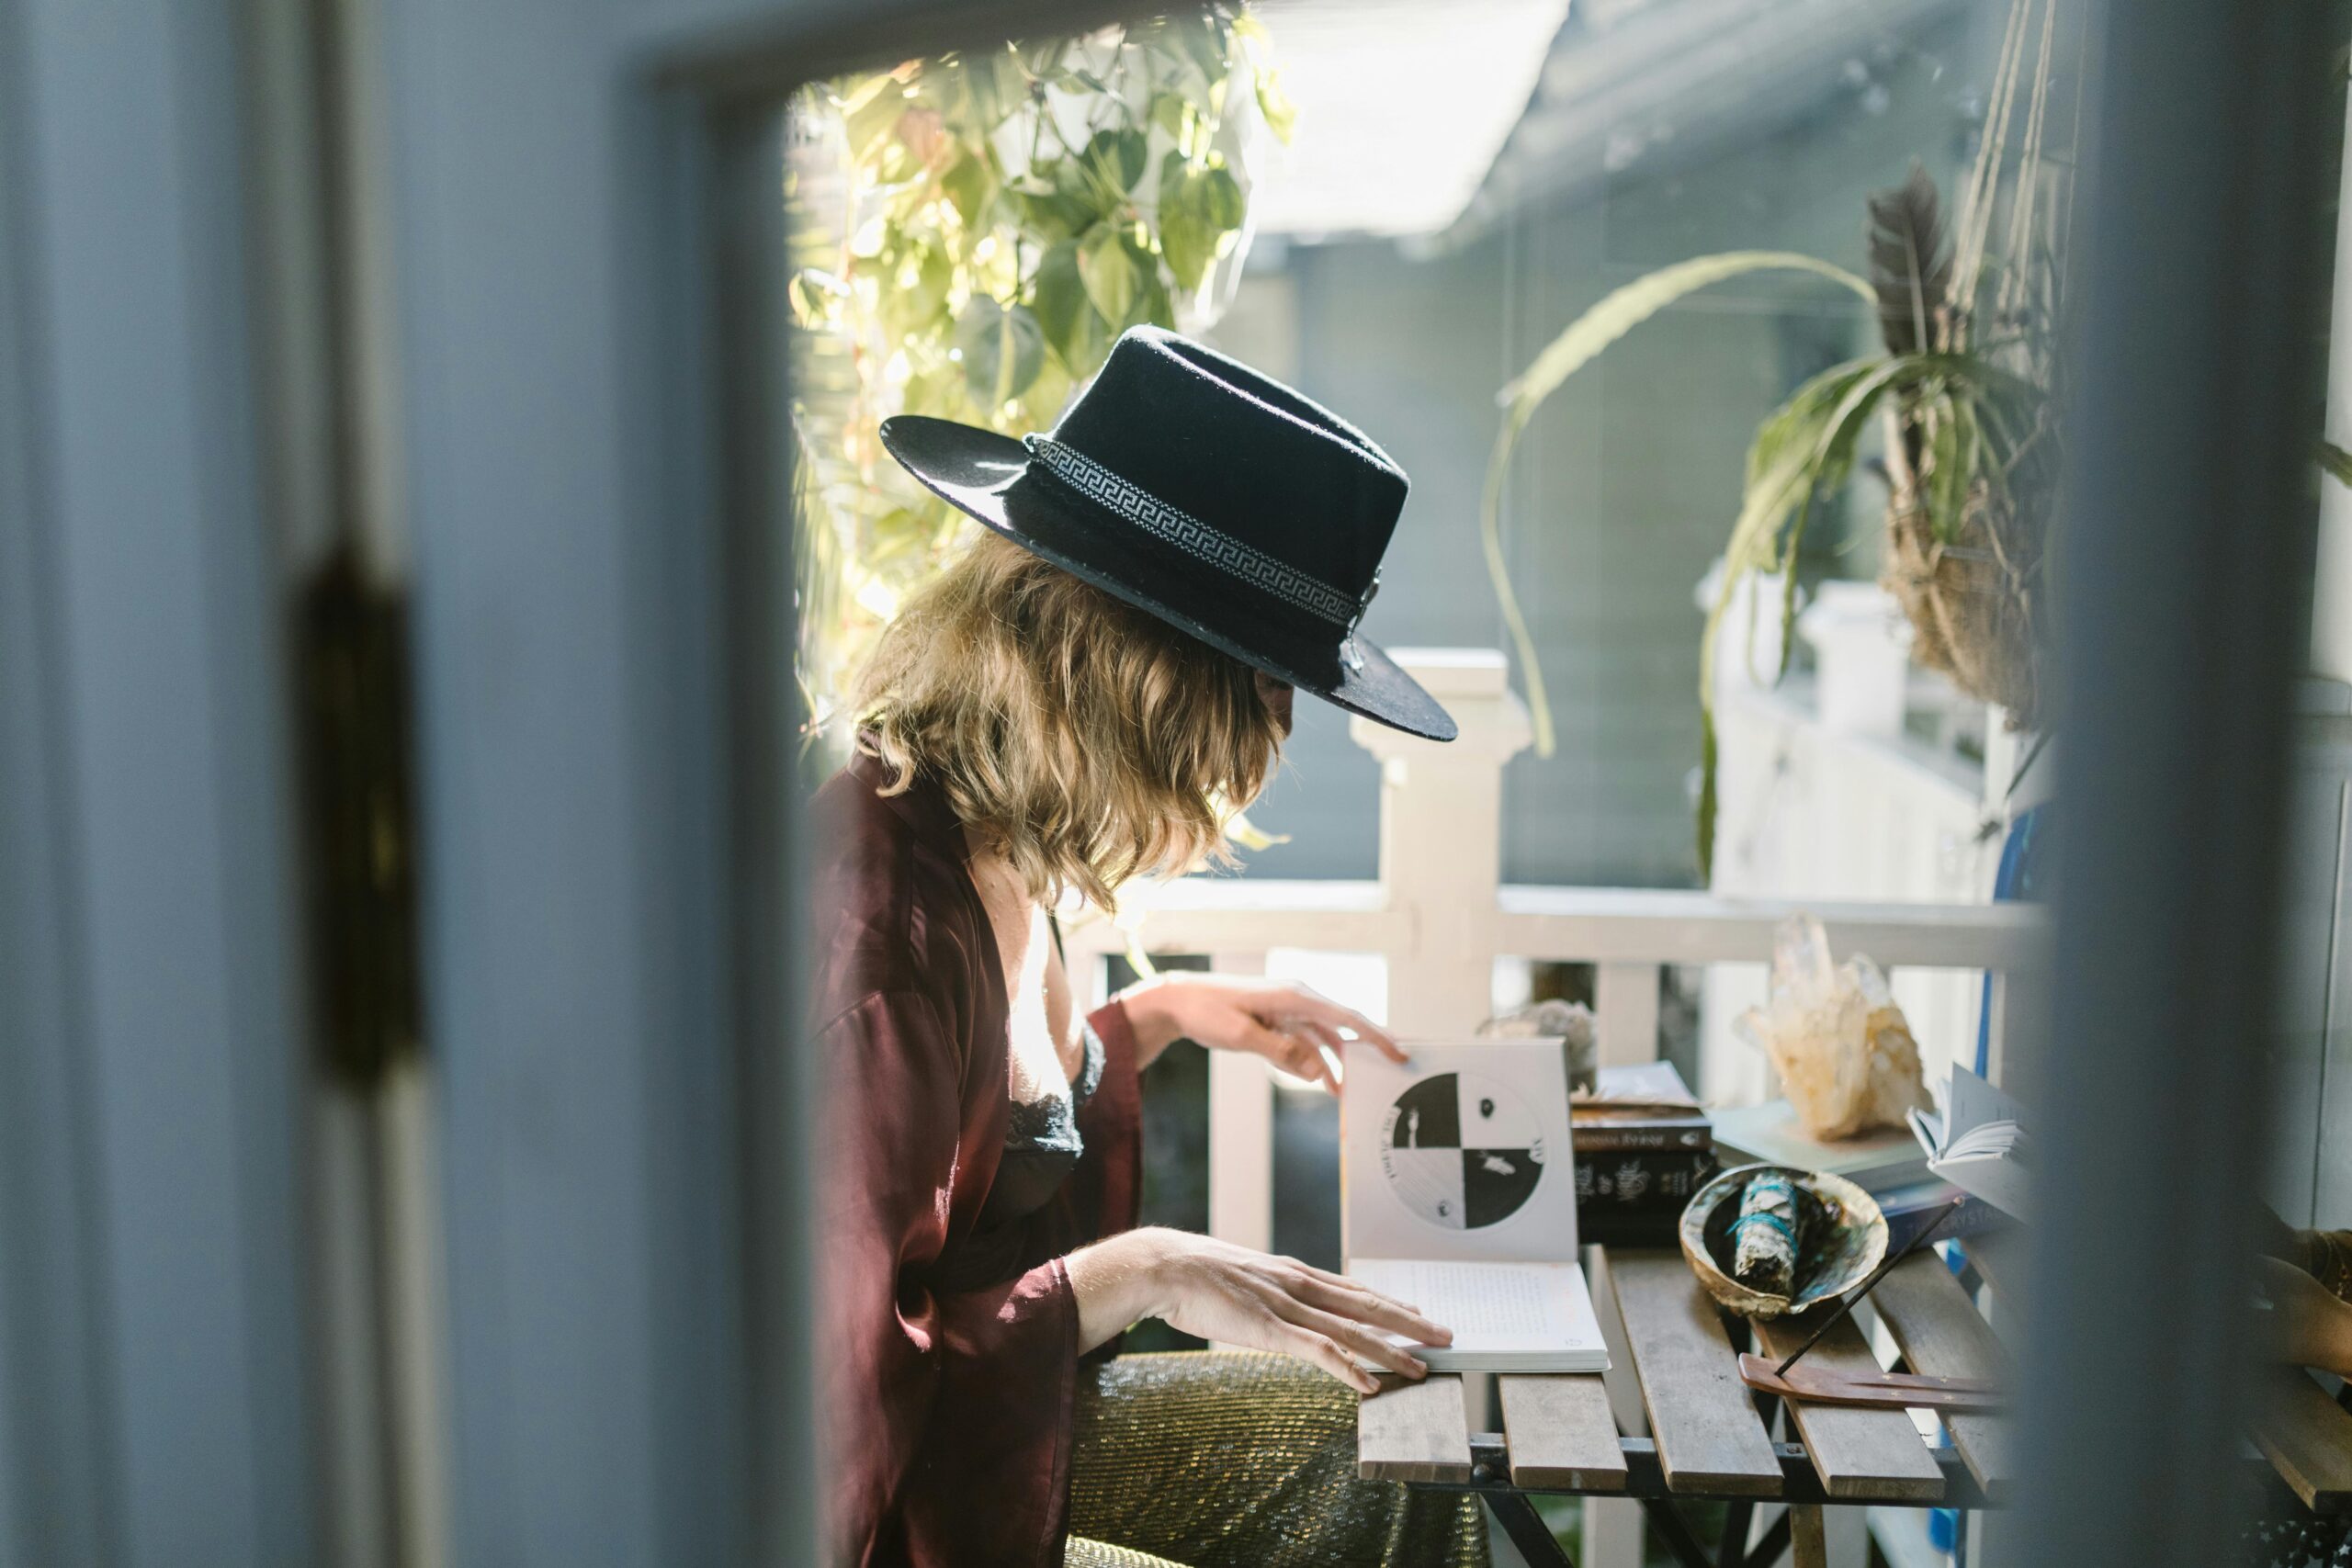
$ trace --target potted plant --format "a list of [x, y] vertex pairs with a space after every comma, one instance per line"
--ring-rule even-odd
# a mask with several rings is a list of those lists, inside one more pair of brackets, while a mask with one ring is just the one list
[[[1868, 198], [1869, 277], [1798, 253], [1760, 251], [1703, 256], [1658, 270], [1606, 296], [1555, 339], [1499, 396], [1505, 412], [1485, 484], [1481, 526], [1489, 571], [1526, 675], [1538, 754], [1550, 754], [1554, 736], [1539, 664], [1505, 569], [1499, 540], [1499, 496], [1514, 446], [1533, 413], [1566, 379], [1644, 321], [1683, 296], [1736, 276], [1769, 270], [1807, 271], [1850, 288], [1877, 316], [1880, 347], [1806, 380], [1757, 430], [1702, 648], [1702, 761], [1696, 829], [1702, 875], [1711, 865], [1715, 811], [1714, 643], [1737, 592], [1752, 574], [1783, 574], [1781, 669], [1795, 610], [1795, 558], [1818, 497], [1847, 483], [1873, 420], [1883, 427], [1887, 491], [1883, 580], [1915, 627], [1914, 656], [1977, 697], [2004, 708], [2014, 728], [2047, 726], [2046, 651], [2051, 636], [2045, 585], [2061, 443], [2056, 416], [2061, 265], [2073, 160], [2045, 157], [2056, 0], [2014, 0], [1995, 82], [1991, 113], [1955, 226], [1948, 232], [1937, 188], [1917, 164], [1903, 185]], [[2038, 12], [2040, 45], [2032, 71], [2024, 64]]]

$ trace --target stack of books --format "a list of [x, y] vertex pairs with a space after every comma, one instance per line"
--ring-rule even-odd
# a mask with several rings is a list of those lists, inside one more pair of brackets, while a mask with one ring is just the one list
[[1571, 1135], [1579, 1241], [1585, 1245], [1672, 1247], [1680, 1213], [1691, 1197], [1718, 1168], [1713, 1125], [1669, 1062], [1600, 1067], [1596, 1092], [1571, 1099]]
[[[1889, 1225], [1888, 1253], [1899, 1251], [1919, 1232], [1934, 1222], [1937, 1240], [1954, 1240], [2013, 1227], [2016, 1220], [1991, 1204], [1946, 1180], [1932, 1179], [1872, 1193]], [[1958, 1202], [1958, 1213], [1945, 1215]]]
[[1841, 1176], [1875, 1195], [1930, 1179], [1927, 1155], [1908, 1127], [1876, 1130], [1856, 1137], [1833, 1141], [1815, 1139], [1805, 1131], [1787, 1100], [1781, 1099], [1757, 1105], [1718, 1111], [1715, 1114], [1716, 1138], [1730, 1164], [1758, 1162]]
[[1858, 1137], [1830, 1142], [1812, 1138], [1798, 1122], [1787, 1100], [1777, 1100], [1755, 1106], [1718, 1111], [1714, 1116], [1716, 1138], [1727, 1165], [1763, 1162], [1843, 1176], [1873, 1195], [1889, 1224], [1889, 1250], [1898, 1250], [1917, 1232], [1967, 1192], [1969, 1201], [1937, 1227], [1939, 1240], [1951, 1240], [2007, 1226], [2012, 1218], [1958, 1179], [1966, 1171], [1939, 1163], [1931, 1155], [1942, 1132], [1942, 1122], [1929, 1115], [1923, 1130], [1917, 1111], [1911, 1128], [1877, 1130]]

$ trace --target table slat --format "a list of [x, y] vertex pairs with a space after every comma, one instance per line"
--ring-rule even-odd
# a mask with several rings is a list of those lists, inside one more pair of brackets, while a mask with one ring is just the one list
[[1520, 1488], [1618, 1494], [1627, 1488], [1627, 1471], [1605, 1387], [1599, 1375], [1504, 1375], [1498, 1379], [1512, 1480]]
[[2262, 1406], [2252, 1429], [2255, 1440], [2284, 1481], [2314, 1514], [2352, 1513], [2352, 1417], [2301, 1371], [2282, 1370], [2267, 1381]]
[[1419, 1383], [1384, 1372], [1381, 1392], [1359, 1401], [1359, 1474], [1363, 1479], [1409, 1482], [1466, 1482], [1470, 1477], [1469, 1440], [1462, 1381], [1456, 1374], [1431, 1374]]
[[1780, 1496], [1783, 1481], [1775, 1454], [1747, 1390], [1737, 1375], [1736, 1357], [1714, 1303], [1705, 1295], [1679, 1251], [1609, 1249], [1609, 1269], [1664, 1474], [1670, 1490], [1764, 1497]]
[[[1844, 1406], [1788, 1400], [1792, 1420], [1827, 1493], [1834, 1497], [1865, 1495], [1883, 1500], [1899, 1498], [1935, 1503], [1944, 1495], [1941, 1472], [1908, 1414], [1902, 1410]], [[1800, 1363], [1847, 1372], [1875, 1372], [1883, 1370], [1857, 1327], [1849, 1318], [1834, 1325]], [[1781, 1321], [1755, 1323], [1760, 1352], [1776, 1359], [1794, 1351], [1813, 1331], [1811, 1324]]]
[[[2017, 1386], [2012, 1365], [1997, 1338], [1937, 1254], [1928, 1249], [1894, 1267], [1875, 1289], [1869, 1299], [1913, 1371], [1929, 1376], [1988, 1379], [2007, 1389]], [[1943, 1416], [1955, 1448], [1989, 1500], [2003, 1500], [2013, 1482], [2012, 1429], [2007, 1416], [1977, 1414]]]

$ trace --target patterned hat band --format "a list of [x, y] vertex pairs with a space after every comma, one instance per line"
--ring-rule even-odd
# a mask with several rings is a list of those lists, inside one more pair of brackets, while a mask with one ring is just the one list
[[1378, 572], [1360, 598], [1353, 598], [1321, 580], [1204, 523], [1117, 475], [1073, 447], [1046, 436], [1030, 434], [1022, 442], [1036, 462], [1070, 489], [1129, 524], [1216, 568], [1341, 629], [1350, 641], [1346, 652], [1351, 667], [1362, 669], [1361, 657], [1351, 645], [1355, 628], [1378, 589]]

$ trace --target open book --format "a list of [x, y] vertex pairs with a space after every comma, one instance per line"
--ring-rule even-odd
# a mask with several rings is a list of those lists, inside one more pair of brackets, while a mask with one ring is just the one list
[[1577, 1254], [1577, 1224], [1566, 1066], [1561, 1041], [1541, 1039], [1405, 1043], [1412, 1061], [1402, 1066], [1359, 1043], [1347, 1050], [1342, 1105], [1343, 1248], [1350, 1274], [1454, 1330], [1452, 1346], [1413, 1348], [1436, 1371], [1599, 1371], [1610, 1364]]
[[2028, 1140], [2021, 1124], [2022, 1111], [2015, 1100], [1965, 1066], [1954, 1065], [1942, 1115], [1916, 1110], [1908, 1113], [1911, 1129], [1928, 1156], [1928, 1168], [1936, 1175], [2018, 1219], [2029, 1219]]

